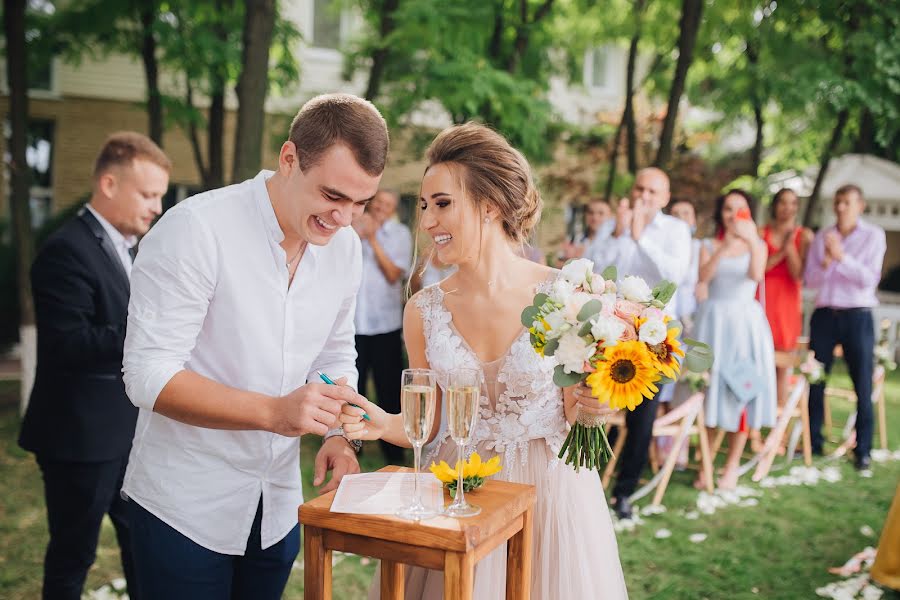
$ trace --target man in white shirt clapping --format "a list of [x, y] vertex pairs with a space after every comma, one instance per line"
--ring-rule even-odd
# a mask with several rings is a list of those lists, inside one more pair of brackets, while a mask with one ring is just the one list
[[[670, 185], [668, 176], [658, 168], [646, 168], [637, 173], [629, 199], [623, 199], [617, 207], [615, 220], [607, 223], [584, 255], [593, 261], [598, 272], [610, 265], [616, 265], [620, 277], [631, 275], [643, 278], [651, 287], [663, 280], [679, 283], [685, 280], [691, 261], [691, 232], [686, 223], [661, 211], [670, 201]], [[627, 435], [619, 462], [620, 468], [613, 494], [616, 514], [622, 519], [632, 516], [629, 498], [635, 490], [640, 475], [647, 463], [658, 400], [647, 400], [626, 415]], [[677, 295], [666, 307], [667, 312], [674, 317], [679, 314]]]
[[[144, 240], [133, 271], [124, 358], [124, 379], [129, 398], [140, 410], [123, 491], [128, 496], [139, 585], [144, 598], [280, 599], [300, 546], [296, 512], [302, 493], [298, 454], [303, 433], [327, 437], [344, 402], [357, 402], [353, 320], [362, 267], [360, 240], [348, 226], [377, 192], [389, 147], [386, 123], [373, 105], [351, 95], [318, 96], [305, 104], [292, 122], [289, 138], [281, 148], [276, 172], [261, 171], [254, 179], [192, 197], [168, 211]], [[334, 471], [327, 491], [345, 474], [360, 470], [351, 444], [338, 434], [326, 439], [316, 458], [315, 485], [323, 483], [326, 470]], [[341, 385], [321, 384], [316, 371], [325, 372]]]
[[[363, 259], [362, 278], [355, 317], [357, 358], [356, 364], [359, 377], [359, 389], [364, 393], [367, 388], [368, 374], [372, 372], [378, 404], [390, 413], [400, 413], [401, 374], [403, 367], [403, 349], [402, 332], [404, 281], [412, 261], [412, 237], [408, 228], [394, 219], [400, 197], [395, 191], [381, 190], [375, 197], [364, 214], [354, 221], [353, 226], [361, 238]], [[404, 464], [405, 450], [382, 440], [380, 445], [389, 464]]]

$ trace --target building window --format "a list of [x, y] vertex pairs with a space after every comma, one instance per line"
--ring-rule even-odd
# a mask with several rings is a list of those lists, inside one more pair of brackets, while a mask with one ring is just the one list
[[313, 35], [312, 44], [314, 47], [330, 49], [339, 49], [341, 38], [341, 14], [340, 5], [333, 0], [314, 0], [313, 25]]
[[[51, 216], [52, 208], [52, 183], [54, 132], [54, 122], [46, 120], [33, 120], [29, 122], [26, 134], [26, 161], [31, 170], [30, 206], [32, 225], [34, 229], [38, 228]], [[4, 131], [7, 147], [7, 154], [4, 158], [4, 163], [8, 165], [12, 162], [9, 153], [9, 141], [11, 130], [9, 122], [4, 121]], [[10, 175], [7, 170], [7, 183], [10, 179]]]
[[609, 53], [607, 47], [596, 47], [587, 51], [585, 59], [584, 74], [584, 80], [585, 86], [591, 89], [605, 89], [609, 87]]

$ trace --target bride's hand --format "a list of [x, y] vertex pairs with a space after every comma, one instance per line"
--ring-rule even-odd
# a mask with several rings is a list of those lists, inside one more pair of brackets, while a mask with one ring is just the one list
[[[377, 405], [360, 396], [357, 402], [358, 407], [353, 406], [349, 403], [345, 403], [338, 418], [343, 427], [344, 434], [348, 439], [371, 440], [377, 440], [383, 436], [388, 425], [388, 419], [390, 415]], [[364, 420], [362, 415], [367, 414], [370, 420]]]
[[614, 409], [610, 407], [608, 403], [599, 404], [597, 399], [592, 394], [591, 388], [583, 382], [571, 387], [578, 409], [600, 417], [607, 417], [619, 412], [619, 409]]

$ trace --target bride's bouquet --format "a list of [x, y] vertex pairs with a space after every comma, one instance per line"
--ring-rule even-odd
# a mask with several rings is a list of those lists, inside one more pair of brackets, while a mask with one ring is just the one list
[[[619, 281], [615, 266], [607, 267], [602, 274], [594, 274], [592, 260], [576, 259], [564, 265], [561, 276], [553, 285], [549, 294], [539, 293], [522, 314], [522, 324], [529, 328], [531, 343], [537, 354], [555, 358], [554, 383], [563, 388], [585, 381], [600, 405], [607, 403], [611, 408], [634, 410], [646, 398], [651, 399], [658, 390], [657, 385], [674, 380], [683, 367], [701, 373], [711, 367], [713, 358], [709, 346], [695, 340], [679, 340], [682, 327], [679, 322], [664, 314], [663, 310], [675, 293], [676, 285], [665, 280], [652, 289], [640, 277], [628, 276]], [[599, 470], [613, 455], [605, 430], [605, 418], [580, 410], [559, 454], [567, 464]]]

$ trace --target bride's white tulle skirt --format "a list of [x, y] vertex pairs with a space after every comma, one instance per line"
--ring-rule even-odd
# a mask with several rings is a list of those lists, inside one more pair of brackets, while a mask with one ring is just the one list
[[[598, 473], [584, 469], [579, 472], [561, 462], [555, 466], [550, 465], [556, 458], [544, 440], [531, 440], [526, 463], [504, 464], [503, 470], [494, 478], [534, 485], [536, 489], [533, 538], [532, 600], [616, 600], [628, 598], [619, 558], [615, 534]], [[505, 595], [506, 550], [505, 544], [476, 564], [473, 599], [481, 600], [503, 600]], [[443, 598], [443, 572], [407, 566], [405, 599], [410, 600], [437, 600]], [[449, 440], [438, 449], [435, 461], [445, 460], [453, 466], [457, 457], [456, 444]], [[377, 573], [369, 594], [370, 599], [379, 599], [379, 577]], [[481, 447], [475, 447], [485, 461], [497, 453]]]

